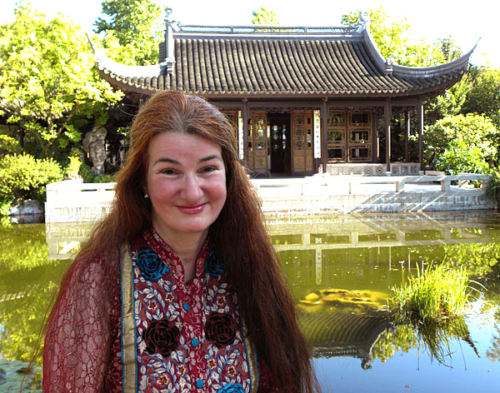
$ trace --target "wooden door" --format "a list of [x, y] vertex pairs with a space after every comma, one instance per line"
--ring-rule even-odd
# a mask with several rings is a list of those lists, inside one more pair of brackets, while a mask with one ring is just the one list
[[306, 112], [296, 112], [292, 114], [292, 156], [293, 154], [292, 163], [292, 173], [301, 173], [312, 172], [314, 169], [313, 162], [313, 115], [311, 110]]
[[264, 112], [253, 112], [251, 118], [251, 123], [249, 128], [248, 143], [248, 156], [249, 160], [248, 165], [251, 170], [257, 173], [268, 173], [268, 149], [267, 114]]
[[290, 148], [289, 143], [290, 135], [289, 131], [290, 127], [290, 114], [270, 114], [268, 117], [268, 124], [270, 131], [270, 172], [275, 173], [289, 173], [290, 169], [290, 152], [289, 154]]

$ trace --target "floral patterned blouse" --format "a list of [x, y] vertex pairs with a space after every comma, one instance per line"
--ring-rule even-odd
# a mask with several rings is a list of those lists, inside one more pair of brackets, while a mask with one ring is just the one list
[[67, 281], [48, 327], [45, 341], [43, 386], [44, 392], [191, 392], [210, 393], [279, 392], [273, 385], [269, 369], [262, 363], [256, 364], [256, 354], [246, 335], [239, 308], [237, 295], [225, 279], [222, 266], [207, 244], [202, 248], [196, 262], [195, 279], [184, 282], [184, 269], [180, 260], [152, 228], [122, 250], [121, 262], [109, 270], [99, 258], [87, 263], [82, 274], [75, 274], [81, 261], [77, 261]]

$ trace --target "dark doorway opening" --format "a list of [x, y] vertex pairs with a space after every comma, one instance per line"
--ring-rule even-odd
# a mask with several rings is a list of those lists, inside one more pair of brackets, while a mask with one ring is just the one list
[[270, 131], [270, 172], [277, 174], [291, 174], [290, 139], [290, 114], [278, 114], [268, 113], [268, 124]]

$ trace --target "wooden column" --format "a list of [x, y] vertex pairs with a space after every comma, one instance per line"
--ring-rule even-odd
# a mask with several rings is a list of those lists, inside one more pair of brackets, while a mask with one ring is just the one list
[[405, 112], [405, 119], [406, 123], [405, 132], [405, 162], [409, 162], [410, 161], [409, 152], [409, 147], [410, 129], [411, 125], [410, 116], [408, 109]]
[[246, 99], [243, 99], [242, 114], [243, 122], [243, 142], [244, 160], [247, 166], [249, 165], [248, 162], [248, 122], [249, 116], [248, 103], [248, 99], [244, 98]]
[[424, 114], [423, 105], [421, 102], [417, 107], [418, 128], [419, 140], [419, 158], [420, 170], [423, 170], [423, 136], [424, 118]]
[[390, 102], [390, 100], [387, 100], [385, 104], [384, 111], [385, 118], [386, 138], [386, 157], [387, 171], [390, 172], [390, 168], [391, 146], [391, 124], [392, 112]]
[[321, 110], [321, 114], [322, 136], [322, 157], [323, 173], [327, 173], [328, 151], [328, 138], [327, 134], [328, 126], [328, 118], [329, 114], [328, 112], [327, 103], [328, 99], [324, 98], [322, 103]]

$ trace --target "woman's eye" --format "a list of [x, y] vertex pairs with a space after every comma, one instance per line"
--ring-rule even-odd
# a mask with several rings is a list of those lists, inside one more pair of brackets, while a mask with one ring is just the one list
[[176, 174], [176, 171], [172, 169], [170, 169], [166, 168], [168, 169], [164, 169], [160, 172], [163, 174], [168, 175], [172, 175]]
[[204, 167], [202, 171], [206, 173], [209, 173], [214, 171], [217, 169], [213, 166], [207, 166], [209, 167]]

